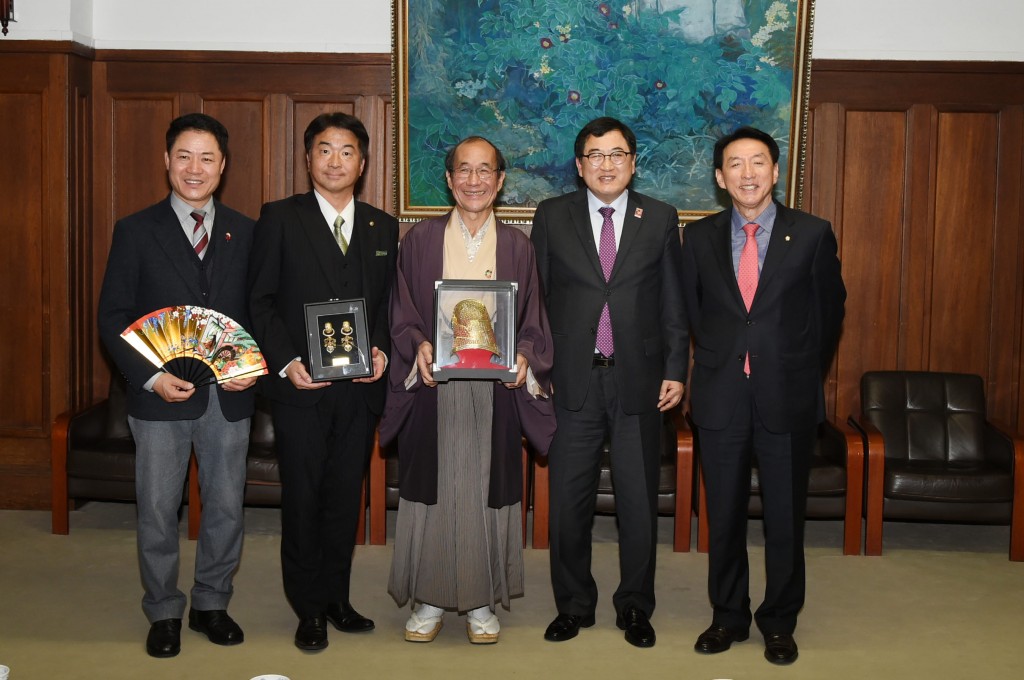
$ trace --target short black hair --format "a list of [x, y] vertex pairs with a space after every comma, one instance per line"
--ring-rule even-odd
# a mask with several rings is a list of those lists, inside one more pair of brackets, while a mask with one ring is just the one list
[[361, 156], [365, 159], [368, 157], [369, 141], [369, 136], [363, 123], [356, 117], [343, 112], [331, 112], [318, 115], [309, 124], [304, 133], [304, 147], [307, 155], [311, 152], [313, 142], [316, 136], [330, 128], [337, 128], [350, 131], [357, 139]]
[[504, 173], [507, 167], [506, 160], [502, 153], [495, 144], [486, 138], [481, 136], [471, 136], [463, 139], [449, 149], [446, 155], [444, 163], [445, 168], [448, 173], [452, 173], [454, 169], [454, 161], [457, 150], [463, 145], [475, 141], [481, 141], [491, 146], [495, 153], [498, 167], [497, 171]]
[[764, 143], [769, 149], [773, 164], [778, 164], [780, 153], [780, 149], [777, 143], [771, 135], [756, 128], [743, 126], [720, 138], [715, 144], [713, 155], [714, 169], [722, 170], [724, 161], [724, 150], [729, 144], [742, 139], [752, 139]]
[[190, 113], [178, 117], [171, 121], [166, 134], [166, 150], [169, 155], [177, 139], [183, 132], [190, 131], [206, 132], [213, 135], [223, 156], [228, 157], [228, 132], [224, 125], [209, 115], [201, 113]]
[[628, 144], [630, 153], [636, 153], [636, 137], [632, 130], [624, 123], [612, 117], [600, 117], [589, 122], [580, 131], [575, 141], [574, 152], [576, 158], [583, 158], [586, 141], [590, 136], [600, 137], [612, 131], [619, 131], [623, 136]]

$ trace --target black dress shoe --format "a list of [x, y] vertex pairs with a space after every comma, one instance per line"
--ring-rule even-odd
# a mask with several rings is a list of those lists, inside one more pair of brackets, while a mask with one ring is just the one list
[[146, 649], [148, 654], [153, 657], [162, 658], [174, 657], [180, 653], [180, 641], [181, 619], [164, 619], [152, 623], [146, 641]]
[[544, 634], [544, 639], [550, 641], [558, 642], [568, 640], [577, 636], [580, 628], [593, 626], [595, 622], [595, 618], [593, 614], [583, 616], [560, 613], [549, 625]]
[[301, 619], [297, 628], [294, 641], [296, 646], [300, 649], [307, 651], [319, 651], [326, 648], [328, 644], [326, 624], [326, 618], [323, 616], [316, 616]]
[[244, 633], [235, 621], [229, 616], [225, 610], [197, 610], [190, 608], [188, 618], [189, 626], [191, 630], [205, 634], [212, 643], [227, 646], [241, 644], [244, 640]]
[[338, 630], [342, 632], [351, 633], [367, 632], [374, 630], [375, 626], [373, 621], [360, 615], [349, 603], [333, 603], [328, 605], [326, 616], [327, 620]]
[[635, 607], [629, 607], [615, 619], [618, 628], [625, 631], [625, 640], [635, 646], [643, 648], [653, 647], [656, 640], [655, 631], [646, 614]]
[[713, 624], [700, 635], [695, 644], [695, 650], [700, 653], [707, 654], [717, 654], [728, 650], [733, 642], [741, 642], [747, 640], [749, 636], [749, 631], [731, 630], [719, 625]]
[[771, 663], [781, 665], [787, 665], [792, 663], [798, 658], [798, 650], [797, 645], [792, 635], [784, 633], [769, 633], [764, 635], [766, 648], [764, 654], [765, 658]]

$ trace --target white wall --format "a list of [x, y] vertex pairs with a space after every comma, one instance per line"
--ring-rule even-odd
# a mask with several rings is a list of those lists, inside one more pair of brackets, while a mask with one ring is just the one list
[[[309, 52], [389, 52], [391, 39], [391, 0], [125, 0], [16, 0], [17, 20], [6, 40], [72, 40], [101, 49], [182, 49]], [[1024, 24], [1023, 0], [845, 0], [817, 0], [813, 56], [822, 59], [962, 60], [1024, 61], [1024, 42], [1019, 35]]]

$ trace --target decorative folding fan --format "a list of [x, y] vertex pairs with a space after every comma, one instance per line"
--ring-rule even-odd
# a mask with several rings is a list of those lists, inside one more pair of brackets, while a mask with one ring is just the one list
[[268, 374], [268, 370], [261, 351], [249, 333], [228, 316], [207, 308], [185, 305], [160, 309], [140, 318], [122, 332], [121, 337], [158, 368], [197, 386]]

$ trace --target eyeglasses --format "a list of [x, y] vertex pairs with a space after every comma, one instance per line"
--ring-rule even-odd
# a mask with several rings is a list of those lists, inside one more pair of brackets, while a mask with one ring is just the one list
[[475, 168], [461, 167], [454, 170], [452, 174], [459, 179], [464, 181], [469, 179], [471, 175], [475, 173], [478, 179], [483, 182], [490, 180], [496, 173], [494, 170], [485, 167], [481, 168]]
[[612, 164], [616, 166], [621, 166], [633, 152], [616, 150], [606, 154], [598, 151], [593, 151], [582, 156], [587, 159], [590, 165], [595, 168], [600, 167], [604, 162], [605, 157], [611, 159]]

